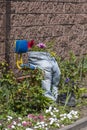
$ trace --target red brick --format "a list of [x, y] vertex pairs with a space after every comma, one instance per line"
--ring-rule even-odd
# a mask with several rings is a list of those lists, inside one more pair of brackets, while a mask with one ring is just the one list
[[0, 55], [0, 62], [5, 62], [5, 55], [3, 54], [4, 55]]
[[22, 14], [24, 15], [20, 14], [12, 14], [11, 17], [11, 25], [14, 26], [22, 26], [26, 25], [24, 26], [34, 25], [35, 23], [35, 15], [33, 14]]
[[4, 18], [5, 16], [4, 15], [0, 15], [0, 27], [4, 27]]
[[5, 43], [4, 42], [0, 42], [0, 55], [3, 54], [5, 54]]
[[65, 6], [65, 13], [72, 13], [70, 14], [76, 13], [80, 13], [78, 14], [82, 13], [85, 13], [84, 4], [85, 3], [77, 3], [79, 4], [71, 3], [66, 3]]
[[84, 36], [87, 35], [87, 24], [82, 25], [84, 26]]
[[75, 18], [76, 17], [75, 19], [77, 20], [75, 22], [79, 24], [86, 24], [87, 22], [87, 14], [76, 14]]
[[35, 24], [38, 25], [47, 25], [48, 15], [49, 14], [36, 14], [35, 17]]
[[53, 13], [54, 11], [54, 3], [52, 2], [42, 2], [42, 11], [45, 13]]
[[26, 2], [12, 2], [11, 4], [11, 8], [12, 12], [19, 13], [38, 13], [42, 12], [42, 2], [30, 2], [26, 1], [28, 2], [24, 1]]
[[[79, 36], [75, 34], [71, 34], [70, 32], [69, 37], [69, 43], [72, 42], [72, 43], [78, 41], [78, 38]], [[81, 35], [80, 34], [80, 36], [81, 36]]]
[[85, 32], [83, 32], [84, 30], [83, 25], [77, 24], [73, 24], [75, 25], [66, 25], [64, 31], [64, 35], [68, 35], [68, 36], [72, 34], [73, 35], [81, 35]]
[[50, 24], [65, 24], [63, 25], [68, 24], [74, 24], [76, 21], [76, 16], [73, 14], [49, 14], [48, 17], [48, 21], [47, 19], [49, 25]]
[[84, 8], [86, 14], [87, 12], [87, 3], [84, 3]]
[[5, 38], [5, 28], [0, 28], [0, 41], [3, 41]]
[[5, 13], [6, 12], [5, 8], [6, 10], [6, 4], [2, 2], [0, 4], [0, 13]]
[[54, 11], [52, 12], [57, 13], [63, 14], [65, 11], [65, 7], [64, 9], [65, 5], [63, 3], [55, 2], [54, 3]]
[[32, 27], [13, 27], [11, 30], [10, 34], [10, 38], [13, 39], [13, 38], [16, 39], [24, 38], [25, 39], [26, 38], [27, 39], [31, 37], [43, 37], [52, 36], [53, 27], [49, 26], [34, 26]]
[[52, 30], [53, 34], [52, 32], [53, 35], [51, 36], [59, 36], [57, 37], [62, 36], [63, 36], [64, 32], [64, 26], [58, 25], [54, 25]]

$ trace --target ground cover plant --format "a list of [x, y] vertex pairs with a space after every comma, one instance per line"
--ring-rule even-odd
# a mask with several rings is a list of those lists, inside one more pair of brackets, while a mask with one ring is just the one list
[[[81, 109], [77, 109], [80, 108], [84, 105], [85, 107], [87, 104], [87, 100], [82, 98], [82, 95], [87, 92], [85, 79], [87, 72], [87, 56], [77, 58], [71, 51], [69, 59], [61, 60], [63, 59], [59, 57], [53, 52], [51, 52], [52, 56], [56, 56], [55, 57], [58, 62], [61, 72], [61, 77], [59, 85], [59, 94], [61, 94], [66, 93], [67, 97], [66, 98], [65, 104], [57, 103], [55, 103], [43, 95], [44, 90], [42, 90], [41, 85], [41, 81], [43, 78], [43, 73], [41, 70], [37, 69], [33, 71], [32, 70], [28, 70], [23, 73], [26, 74], [30, 74], [30, 77], [20, 81], [20, 82], [17, 81], [15, 76], [13, 72], [11, 70], [7, 71], [6, 69], [8, 65], [5, 63], [0, 63], [0, 114], [0, 129], [5, 130], [13, 130], [11, 129], [18, 130], [31, 130], [35, 129], [40, 130], [48, 130], [52, 128], [53, 129], [64, 127], [66, 125], [71, 124], [81, 117]], [[76, 107], [68, 107], [67, 104], [69, 97], [72, 92], [75, 94], [76, 103]]]

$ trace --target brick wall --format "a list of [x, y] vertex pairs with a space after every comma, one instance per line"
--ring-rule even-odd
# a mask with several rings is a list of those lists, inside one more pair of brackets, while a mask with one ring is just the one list
[[6, 9], [5, 11], [6, 7], [5, 2], [1, 1], [0, 4], [0, 61], [4, 61], [5, 57], [5, 15]]
[[[45, 43], [49, 41], [54, 41], [55, 46], [55, 50], [59, 56], [64, 57], [68, 57], [70, 49], [71, 50], [78, 56], [81, 55], [86, 54], [87, 50], [87, 0], [12, 0], [8, 0], [6, 3], [5, 0], [1, 0], [5, 2], [0, 3], [0, 32], [1, 36], [0, 47], [3, 48], [0, 52], [0, 59], [4, 53], [4, 49], [6, 53], [5, 58], [7, 58], [14, 69], [15, 64], [14, 61], [15, 61], [14, 48], [14, 41], [17, 39], [25, 39], [29, 40], [33, 39], [37, 42], [43, 42]], [[6, 18], [7, 22], [3, 20]], [[5, 8], [7, 13], [6, 15], [5, 10]]]

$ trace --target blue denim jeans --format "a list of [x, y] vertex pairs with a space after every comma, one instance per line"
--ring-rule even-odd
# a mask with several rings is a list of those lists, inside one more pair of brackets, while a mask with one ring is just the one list
[[57, 62], [53, 56], [52, 58], [48, 52], [39, 52], [31, 51], [29, 52], [28, 53], [28, 63], [31, 64], [32, 64], [41, 69], [44, 71], [44, 79], [42, 81], [42, 87], [45, 91], [44, 95], [47, 97], [48, 97], [55, 101], [57, 100], [58, 92], [58, 86], [60, 79], [60, 77], [61, 73]]

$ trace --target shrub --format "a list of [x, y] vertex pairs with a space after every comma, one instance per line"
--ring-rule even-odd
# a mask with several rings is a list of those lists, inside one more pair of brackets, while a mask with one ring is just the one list
[[23, 81], [19, 82], [18, 83], [12, 71], [11, 70], [6, 72], [3, 71], [3, 66], [6, 71], [6, 64], [2, 63], [4, 64], [0, 64], [1, 71], [0, 72], [1, 72], [0, 85], [0, 104], [2, 104], [2, 106], [0, 106], [2, 109], [3, 112], [3, 108], [7, 110], [8, 109], [10, 109], [18, 113], [21, 113], [26, 114], [30, 112], [37, 112], [43, 109], [49, 105], [51, 101], [43, 95], [44, 91], [43, 89], [42, 91], [41, 84], [41, 80], [43, 77], [42, 71], [38, 69], [36, 70], [29, 70], [29, 72], [27, 71], [28, 74], [30, 74], [30, 78], [24, 79]]
[[[62, 93], [68, 93], [72, 92], [75, 93], [77, 99], [78, 98], [81, 96], [81, 87], [83, 87], [83, 83], [82, 85], [83, 80], [85, 77], [87, 73], [87, 63], [86, 65], [87, 61], [87, 56], [81, 57], [79, 57], [79, 58], [75, 56], [72, 52], [70, 52], [70, 56], [69, 59], [62, 60], [61, 58], [57, 58], [57, 60], [59, 64], [61, 72], [61, 77], [59, 85], [59, 92]], [[85, 82], [84, 83], [85, 85]]]

